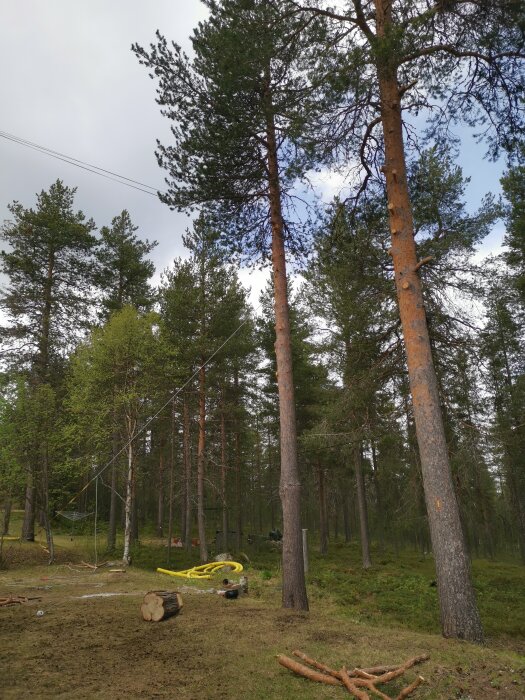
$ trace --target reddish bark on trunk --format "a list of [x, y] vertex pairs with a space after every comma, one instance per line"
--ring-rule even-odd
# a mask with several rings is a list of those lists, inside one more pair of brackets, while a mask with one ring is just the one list
[[[435, 560], [443, 636], [483, 642], [483, 634], [470, 574], [470, 565], [460, 521], [459, 509], [453, 487], [436, 377], [433, 363], [420, 279], [418, 273], [413, 221], [407, 181], [400, 105], [401, 97], [395, 66], [389, 65], [387, 58], [377, 62], [381, 105], [381, 115], [385, 144], [385, 171], [392, 244], [391, 252], [394, 265], [396, 288], [405, 347], [428, 517]], [[392, 22], [390, 1], [375, 0], [377, 34], [379, 38], [384, 38]]]
[[270, 91], [267, 90], [267, 128], [270, 217], [272, 233], [272, 261], [274, 292], [275, 327], [276, 337], [275, 345], [279, 402], [281, 461], [280, 484], [279, 489], [282, 507], [283, 521], [283, 551], [282, 555], [283, 577], [282, 607], [308, 611], [308, 605], [303, 562], [300, 505], [300, 484], [298, 471], [297, 454], [296, 423], [290, 328], [283, 221], [282, 217], [276, 135]]
[[197, 457], [197, 510], [198, 532], [200, 544], [200, 559], [203, 563], [207, 562], [208, 556], [206, 537], [204, 502], [205, 493], [204, 491], [205, 467], [206, 405], [205, 387], [206, 377], [204, 364], [206, 359], [201, 357], [201, 367], [199, 371], [199, 431]]

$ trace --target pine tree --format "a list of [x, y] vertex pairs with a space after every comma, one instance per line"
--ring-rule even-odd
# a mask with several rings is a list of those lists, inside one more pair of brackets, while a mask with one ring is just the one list
[[146, 51], [137, 45], [133, 47], [140, 61], [150, 68], [159, 81], [158, 98], [163, 114], [172, 120], [173, 145], [159, 146], [158, 163], [170, 173], [169, 189], [163, 200], [175, 209], [207, 205], [219, 220], [224, 243], [244, 257], [257, 253], [268, 257], [271, 240], [280, 415], [281, 467], [280, 493], [283, 510], [283, 606], [301, 609], [308, 607], [303, 567], [300, 516], [300, 483], [298, 478], [295, 410], [286, 273], [286, 249], [302, 249], [304, 242], [285, 215], [293, 184], [309, 164], [308, 154], [301, 146], [301, 125], [308, 95], [303, 77], [294, 69], [300, 57], [299, 33], [300, 21], [284, 21], [279, 12], [280, 4], [264, 0], [206, 0], [211, 16], [195, 30], [192, 40], [195, 57], [191, 62], [176, 45], [169, 47], [165, 38], [157, 34], [158, 43]]
[[495, 415], [492, 432], [494, 441], [501, 460], [506, 490], [519, 546], [521, 558], [525, 564], [525, 384], [525, 355], [523, 350], [525, 346], [523, 317], [519, 312], [518, 290], [513, 288], [506, 274], [492, 270], [487, 303], [488, 320], [482, 336], [482, 346], [488, 365], [488, 385], [491, 391]]
[[139, 227], [133, 225], [128, 211], [123, 210], [119, 216], [113, 218], [111, 226], [100, 228], [101, 244], [97, 251], [98, 267], [95, 281], [103, 294], [102, 300], [103, 316], [107, 318], [113, 312], [121, 309], [126, 305], [130, 304], [141, 310], [150, 310], [153, 302], [152, 291], [148, 283], [154, 272], [154, 264], [145, 258], [158, 243], [139, 240], [135, 234]]
[[[161, 325], [164, 341], [173, 354], [178, 368], [173, 377], [177, 383], [184, 384], [193, 376], [196, 380], [185, 387], [183, 413], [186, 417], [184, 433], [185, 487], [185, 542], [189, 547], [191, 531], [191, 468], [189, 452], [189, 420], [190, 404], [188, 391], [194, 388], [198, 397], [197, 492], [197, 516], [201, 559], [206, 562], [208, 555], [205, 510], [206, 499], [207, 425], [211, 394], [217, 383], [224, 383], [225, 366], [229, 364], [230, 381], [234, 367], [239, 371], [239, 354], [247, 350], [246, 333], [238, 332], [241, 325], [249, 327], [248, 312], [244, 293], [233, 270], [225, 262], [224, 252], [218, 245], [218, 234], [202, 214], [195, 222], [192, 230], [187, 232], [184, 241], [191, 254], [190, 260], [176, 260], [172, 268], [164, 273], [160, 289]], [[235, 333], [230, 345], [224, 344]]]
[[97, 239], [91, 234], [95, 226], [92, 220], [86, 220], [82, 212], [73, 210], [76, 188], [70, 189], [59, 180], [46, 191], [42, 191], [37, 197], [37, 209], [27, 209], [17, 201], [8, 206], [13, 218], [3, 226], [1, 236], [10, 248], [0, 253], [1, 270], [9, 279], [8, 286], [2, 294], [1, 305], [9, 324], [2, 329], [3, 341], [14, 344], [6, 350], [17, 365], [28, 369], [38, 382], [53, 382], [53, 367], [60, 363], [60, 358], [75, 342], [79, 333], [86, 325], [91, 304], [89, 290], [93, 280], [93, 254]]
[[324, 75], [326, 105], [333, 104], [337, 109], [327, 110], [317, 126], [323, 133], [321, 148], [331, 162], [358, 154], [364, 177], [359, 192], [380, 169], [385, 175], [396, 287], [410, 379], [410, 383], [437, 574], [443, 635], [481, 642], [483, 638], [452, 481], [419, 272], [426, 259], [418, 259], [414, 237], [414, 223], [408, 186], [404, 134], [404, 114], [417, 114], [426, 107], [433, 107], [432, 134], [437, 140], [446, 135], [450, 122], [462, 120], [473, 127], [482, 126], [493, 156], [501, 147], [512, 148], [524, 122], [522, 67], [525, 56], [524, 9], [519, 3], [502, 3], [495, 0], [436, 3], [382, 0], [352, 0], [340, 13], [317, 2], [301, 3], [289, 0], [290, 11], [325, 17], [327, 37], [321, 46], [313, 80]]
[[375, 408], [376, 395], [384, 386], [389, 375], [388, 365], [392, 360], [387, 348], [392, 341], [397, 322], [393, 314], [392, 294], [387, 273], [389, 261], [384, 244], [383, 216], [377, 201], [372, 199], [358, 213], [351, 214], [343, 204], [336, 201], [327, 214], [316, 239], [316, 255], [305, 274], [308, 282], [307, 294], [312, 312], [322, 319], [327, 329], [323, 350], [330, 358], [331, 369], [341, 378], [342, 386], [325, 418], [324, 432], [329, 434], [324, 444], [329, 445], [335, 441], [329, 435], [345, 435], [345, 442], [351, 445], [350, 454], [344, 456], [352, 465], [355, 477], [363, 559], [363, 567], [371, 567], [363, 454], [365, 446], [371, 438], [371, 423]]
[[522, 144], [518, 152], [520, 158], [519, 162], [508, 169], [501, 181], [503, 190], [507, 203], [505, 210], [507, 227], [505, 241], [508, 251], [505, 256], [506, 262], [512, 272], [513, 282], [519, 292], [522, 304], [525, 305], [525, 162], [525, 145]]
[[[1, 236], [10, 248], [0, 253], [0, 269], [8, 278], [8, 285], [1, 295], [0, 304], [9, 323], [0, 330], [7, 358], [13, 370], [26, 372], [36, 396], [44, 384], [54, 394], [61, 380], [64, 356], [85, 328], [90, 316], [90, 290], [93, 280], [93, 252], [97, 242], [92, 234], [94, 223], [81, 212], [73, 210], [75, 191], [58, 180], [46, 191], [42, 191], [37, 197], [36, 209], [28, 209], [17, 201], [8, 206], [13, 218], [3, 226]], [[28, 467], [23, 535], [28, 540], [34, 539], [35, 497], [40, 492], [40, 507], [45, 507], [48, 502], [48, 483], [51, 466], [47, 459], [40, 466], [33, 463]]]
[[73, 358], [69, 384], [68, 405], [79, 426], [83, 426], [82, 436], [91, 450], [81, 452], [84, 459], [91, 463], [94, 455], [108, 454], [113, 436], [118, 436], [118, 450], [126, 455], [125, 497], [124, 502], [125, 516], [123, 562], [130, 563], [130, 546], [132, 538], [132, 515], [136, 502], [137, 460], [140, 447], [140, 442], [137, 437], [147, 417], [149, 403], [155, 396], [158, 386], [160, 359], [158, 342], [152, 327], [157, 320], [155, 315], [140, 316], [134, 307], [126, 306], [120, 311], [115, 313], [103, 328], [95, 329], [88, 340], [80, 346]]

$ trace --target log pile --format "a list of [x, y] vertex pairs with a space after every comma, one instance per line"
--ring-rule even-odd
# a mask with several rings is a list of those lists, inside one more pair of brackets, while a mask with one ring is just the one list
[[178, 613], [183, 605], [182, 597], [179, 592], [161, 591], [150, 591], [145, 596], [141, 608], [142, 617], [146, 621], [158, 622], [169, 618]]
[[413, 693], [424, 680], [423, 676], [418, 676], [415, 680], [404, 688], [393, 698], [378, 689], [376, 685], [383, 685], [403, 675], [407, 670], [415, 665], [428, 660], [428, 655], [417, 656], [398, 666], [378, 666], [367, 668], [356, 668], [349, 670], [344, 666], [338, 671], [309, 657], [297, 649], [293, 654], [305, 663], [300, 663], [284, 655], [278, 655], [277, 659], [280, 664], [297, 674], [314, 681], [343, 687], [354, 697], [360, 700], [370, 700], [369, 692], [375, 697], [385, 700], [403, 700]]

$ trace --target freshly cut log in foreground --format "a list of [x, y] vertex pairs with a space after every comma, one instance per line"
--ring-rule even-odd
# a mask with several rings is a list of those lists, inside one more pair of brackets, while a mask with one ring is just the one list
[[145, 596], [141, 608], [142, 617], [146, 621], [152, 621], [157, 622], [171, 617], [179, 612], [183, 605], [182, 597], [179, 592], [159, 591], [150, 591]]

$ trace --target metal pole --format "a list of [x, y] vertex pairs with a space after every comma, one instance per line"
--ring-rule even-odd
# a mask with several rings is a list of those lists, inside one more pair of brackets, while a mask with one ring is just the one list
[[98, 508], [98, 475], [96, 479], [95, 498], [95, 529], [94, 533], [95, 555], [95, 567], [99, 566], [98, 565], [98, 561], [97, 540], [97, 530]]
[[308, 529], [302, 528], [302, 536], [303, 556], [304, 570], [305, 574], [308, 573], [309, 568], [308, 563], [308, 554], [307, 535]]

